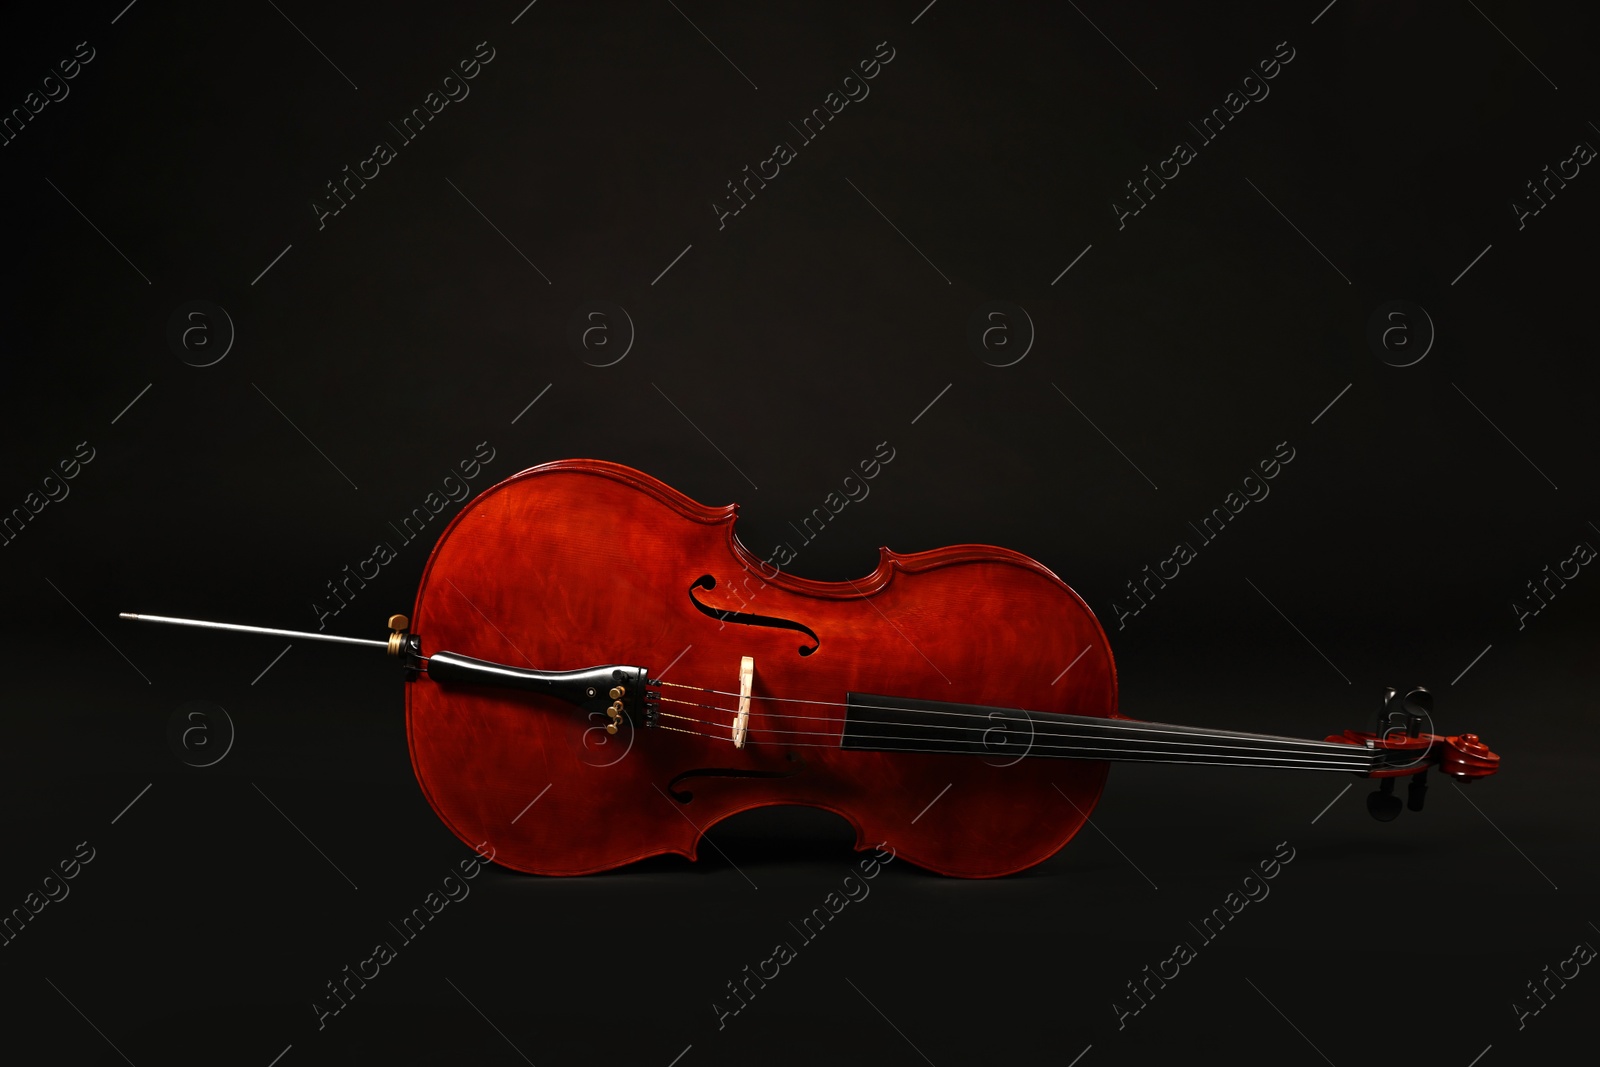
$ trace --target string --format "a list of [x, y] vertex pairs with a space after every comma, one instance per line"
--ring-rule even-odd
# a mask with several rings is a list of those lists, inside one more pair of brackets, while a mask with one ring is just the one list
[[[1049, 744], [1038, 741], [1096, 740], [1092, 737], [1048, 729], [1032, 732], [1023, 755], [1034, 751], [1082, 753], [1082, 758], [1111, 758], [1146, 757], [1140, 761], [1356, 771], [1369, 769], [1374, 761], [1369, 751], [1347, 745], [1336, 751], [1332, 746], [1314, 753], [1280, 745], [1276, 751], [1253, 750], [1239, 746], [1185, 743], [1145, 737], [1114, 738], [1120, 745]], [[818, 747], [840, 750], [844, 748], [843, 723], [838, 735], [831, 731], [786, 730], [757, 726], [748, 727], [746, 736], [763, 734], [829, 738], [828, 742], [781, 741], [793, 747]], [[948, 740], [951, 745], [963, 745], [966, 739], [856, 732], [850, 735], [851, 741], [935, 744]], [[732, 725], [661, 711], [661, 717], [729, 731], [729, 736], [694, 730], [673, 729], [717, 740], [732, 741]], [[865, 723], [867, 727], [917, 729], [976, 730], [980, 727], [937, 726], [903, 723]], [[896, 748], [891, 751], [976, 754], [969, 748]], [[732, 709], [662, 698], [668, 702], [733, 714]], [[1178, 746], [1167, 750], [1129, 747], [1140, 744], [1162, 744]], [[1170, 758], [1178, 755], [1205, 757], [1186, 760]], [[1003, 754], [998, 748], [992, 754]]]
[[[1287, 749], [1275, 751], [1251, 750], [1225, 746], [1194, 746], [1168, 742], [1176, 747], [1152, 749], [1132, 746], [1140, 743], [1137, 739], [1121, 744], [1051, 744], [1047, 742], [1092, 740], [1069, 734], [1038, 732], [1016, 747], [1047, 750], [1122, 753], [1129, 755], [1158, 755], [1174, 753], [1198, 757], [1249, 760], [1285, 760], [1298, 763], [1342, 763], [1365, 766], [1370, 760], [1366, 750], [1351, 747], [1347, 752], [1322, 755]], [[918, 742], [935, 745], [970, 746], [973, 742], [962, 738], [933, 738], [913, 735], [851, 732], [847, 740], [863, 742]], [[775, 730], [752, 727], [747, 729], [747, 735], [786, 735], [832, 737], [820, 732]], [[984, 750], [1002, 756], [1011, 746], [1008, 742], [992, 746], [978, 742]], [[846, 738], [840, 737], [830, 747], [843, 748]], [[970, 747], [953, 747], [942, 751], [973, 751]], [[703, 723], [712, 727], [728, 728], [716, 723]], [[799, 743], [773, 741], [772, 743]]]
[[[1350, 753], [1352, 746], [1336, 742], [1325, 742], [1251, 734], [1236, 734], [1225, 731], [1195, 730], [1170, 725], [1111, 720], [1098, 724], [1080, 720], [1061, 724], [1091, 733], [1079, 734], [1061, 732], [1055, 725], [1023, 714], [1020, 719], [1029, 724], [1031, 732], [1061, 739], [1091, 740], [1100, 737], [1135, 740], [1147, 743], [1174, 745], [1187, 743], [1214, 748], [1239, 748], [1253, 744], [1276, 746], [1280, 753], [1344, 755]], [[987, 725], [947, 725], [899, 722], [866, 722], [868, 727], [888, 727], [919, 731], [934, 730], [989, 730], [1002, 728], [994, 725], [993, 714], [1006, 714], [1000, 708], [991, 713], [958, 712], [927, 708], [910, 709], [878, 705], [836, 703], [832, 705], [854, 710], [914, 711], [921, 714], [955, 716]], [[840, 731], [779, 730], [769, 727], [751, 726], [752, 732], [833, 737], [842, 732], [845, 723], [830, 717], [781, 715], [774, 714], [774, 718], [823, 722], [839, 725]], [[660, 702], [678, 704], [735, 715], [734, 709], [661, 696]], [[1202, 738], [1231, 742], [1226, 744], [1177, 741], [1151, 735], [1169, 735], [1176, 738]], [[752, 696], [752, 699], [781, 700], [786, 698]]]
[[[1181, 754], [1195, 755], [1195, 753], [1151, 753], [1153, 757], [1139, 762], [1150, 762], [1214, 766], [1255, 767], [1273, 769], [1319, 770], [1356, 773], [1370, 769], [1371, 763], [1364, 750], [1353, 750], [1351, 755], [1362, 758], [1340, 762], [1319, 760], [1295, 760], [1287, 762], [1262, 762], [1278, 758], [1268, 755], [1255, 759], [1243, 755], [1230, 758], [1188, 759], [1171, 758]], [[1023, 755], [1042, 750], [1081, 753], [1096, 751], [1093, 747], [1073, 746], [1033, 745]], [[938, 754], [978, 754], [966, 750], [943, 748], [895, 748], [894, 752]], [[732, 741], [731, 736], [665, 726], [660, 728], [718, 741]], [[787, 747], [812, 747], [843, 751], [838, 744], [786, 742]], [[861, 738], [870, 741], [895, 740], [915, 742], [917, 738], [873, 736]], [[1080, 755], [1086, 759], [1116, 759], [1117, 756]], [[732, 730], [727, 726], [715, 723], [702, 723], [715, 728]], [[1252, 762], [1237, 762], [1248, 759]]]
[[[1298, 763], [1342, 763], [1365, 766], [1371, 761], [1366, 749], [1344, 746], [1340, 749], [1304, 750], [1282, 745], [1273, 750], [1166, 740], [1158, 738], [1108, 736], [1118, 745], [1039, 745], [1037, 741], [1094, 741], [1097, 737], [1049, 729], [1035, 729], [1028, 734], [1027, 749], [1070, 750], [1121, 753], [1129, 755], [1159, 755], [1165, 752], [1176, 752], [1196, 756], [1250, 760], [1280, 759]], [[844, 748], [844, 731], [787, 730], [753, 725], [747, 728], [747, 736], [761, 735], [828, 738], [831, 743], [809, 746]], [[850, 733], [850, 739], [862, 741], [921, 742], [925, 744], [936, 744], [946, 741], [954, 745], [966, 743], [968, 739], [960, 737], [939, 738], [863, 732]], [[864, 727], [977, 731], [979, 727], [947, 726], [922, 727], [918, 724], [868, 722]], [[732, 727], [728, 724], [662, 712], [660, 716], [731, 731]], [[1175, 746], [1167, 750], [1129, 747], [1138, 743]], [[1000, 755], [1004, 747], [984, 745], [985, 749]], [[698, 705], [712, 710], [732, 712], [728, 709]], [[967, 749], [936, 749], [932, 751], [971, 751]], [[802, 744], [794, 741], [773, 743]]]
[[[1086, 721], [1067, 721], [1064, 725], [1085, 729], [1104, 728], [1106, 737], [1126, 736], [1153, 744], [1183, 744], [1158, 737], [1132, 737], [1140, 733], [1165, 734], [1216, 739], [1228, 739], [1236, 744], [1205, 745], [1204, 741], [1195, 743], [1218, 749], [1228, 749], [1248, 744], [1275, 744], [1282, 749], [1288, 745], [1305, 745], [1307, 752], [1345, 753], [1350, 751], [1350, 745], [1325, 741], [1303, 741], [1297, 737], [1275, 737], [1268, 734], [1231, 734], [1226, 731], [1188, 731], [1163, 723], [1142, 723], [1138, 721], [1105, 720], [1103, 725]], [[937, 723], [901, 723], [867, 720], [869, 726], [900, 726], [907, 729], [981, 729], [986, 733], [992, 729], [1002, 729], [1007, 720], [998, 720], [1003, 726], [948, 726]], [[994, 723], [994, 717], [971, 712], [939, 712], [933, 709], [902, 709], [869, 704], [850, 704], [851, 709], [914, 710], [927, 714], [958, 715], [985, 723]], [[1030, 734], [1042, 726], [1052, 732], [1048, 736], [1093, 739], [1093, 734], [1060, 734], [1053, 722], [1022, 715], [1021, 720], [1030, 725]], [[757, 732], [786, 734], [812, 734], [816, 736], [834, 736], [832, 729], [777, 729], [770, 726], [751, 726]], [[736, 710], [716, 705], [659, 697], [664, 704], [677, 704], [736, 715]], [[775, 715], [786, 720], [807, 720], [844, 726], [846, 721], [814, 715]], [[1034, 715], [1045, 715], [1049, 712], [1034, 712]]]
[[[1319, 751], [1340, 751], [1350, 746], [1340, 742], [1328, 742], [1249, 733], [1128, 720], [1105, 719], [1094, 723], [1073, 723], [1087, 729], [1103, 728], [1108, 734], [1144, 731], [1192, 737], [1222, 737], [1242, 742], [1285, 743], [1300, 744]], [[992, 715], [1016, 714], [1025, 717], [1030, 713], [1022, 709], [988, 709], [983, 712], [965, 712], [923, 707], [909, 708], [853, 702], [825, 701], [751, 694], [749, 700], [787, 703], [800, 703], [853, 710], [911, 711], [926, 715], [943, 715], [990, 721]], [[678, 683], [658, 682], [654, 684], [740, 698], [744, 696], [740, 693]], [[772, 712], [774, 718], [839, 723], [838, 719], [827, 716], [804, 716]], [[673, 702], [733, 713], [733, 709], [660, 697], [663, 702]], [[916, 729], [932, 728], [924, 724], [885, 723]]]

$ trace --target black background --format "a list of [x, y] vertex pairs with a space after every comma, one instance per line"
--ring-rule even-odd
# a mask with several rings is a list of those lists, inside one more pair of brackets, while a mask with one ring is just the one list
[[[7, 215], [2, 509], [18, 507], [83, 440], [95, 459], [4, 547], [7, 673], [2, 909], [17, 907], [82, 840], [97, 857], [1, 951], [7, 1043], [71, 1062], [333, 1063], [354, 1055], [493, 1063], [975, 1062], [1144, 1063], [1200, 1052], [1236, 1062], [1533, 1062], [1574, 1044], [1600, 979], [1582, 973], [1519, 1032], [1511, 1001], [1594, 929], [1594, 578], [1584, 569], [1520, 628], [1512, 600], [1596, 529], [1589, 251], [1600, 194], [1586, 168], [1520, 229], [1511, 201], [1581, 140], [1595, 144], [1592, 41], [1573, 6], [1374, 3], [1114, 6], [573, 4], [349, 7], [112, 3], [4, 16], [2, 106], [9, 111], [85, 39], [96, 57], [0, 154]], [[1000, 881], [956, 882], [894, 863], [723, 1030], [710, 1005], [851, 870], [849, 827], [821, 812], [755, 811], [717, 826], [699, 864], [666, 857], [603, 876], [558, 881], [491, 870], [320, 1032], [310, 1003], [467, 855], [423, 801], [409, 770], [394, 667], [375, 654], [288, 642], [133, 627], [115, 613], [142, 610], [313, 629], [312, 602], [484, 440], [496, 451], [475, 489], [537, 462], [584, 455], [633, 464], [706, 503], [742, 502], [741, 537], [763, 555], [885, 440], [895, 460], [795, 561], [798, 574], [838, 580], [870, 571], [878, 547], [1002, 544], [1041, 559], [1081, 592], [1112, 634], [1128, 715], [1307, 736], [1370, 726], [1381, 685], [1432, 685], [1441, 732], [1478, 731], [1505, 759], [1505, 772], [1468, 790], [1436, 781], [1427, 811], [1380, 826], [1334, 776], [1143, 766], [1116, 767], [1092, 829], [1033, 871]], [[1111, 1003], [1284, 840], [1296, 859], [1121, 1032]], [[495, 57], [428, 128], [320, 230], [312, 202], [484, 40]], [[1285, 440], [1296, 459], [1123, 630], [1112, 603]], [[711, 204], [885, 40], [895, 58], [723, 229]], [[439, 519], [328, 627], [363, 637], [409, 605]], [[237, 734], [225, 760], [193, 769], [168, 742], [168, 720], [192, 699], [224, 706]], [[1369, 317], [1395, 299], [1424, 307], [1438, 335], [1421, 362], [1396, 368], [1367, 342]], [[193, 299], [225, 307], [237, 338], [215, 366], [168, 344], [168, 320]], [[1020, 363], [968, 345], [972, 313], [996, 299], [1025, 307], [1037, 339]], [[620, 363], [568, 342], [573, 313], [595, 300], [625, 307], [637, 337]], [[1285, 40], [1295, 56], [1211, 145], [1189, 129]], [[1199, 156], [1120, 229], [1111, 202], [1181, 139]]]

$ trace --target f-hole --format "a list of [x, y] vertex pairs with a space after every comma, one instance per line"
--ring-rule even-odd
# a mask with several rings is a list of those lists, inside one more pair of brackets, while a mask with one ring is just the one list
[[797, 776], [805, 764], [795, 753], [789, 752], [784, 755], [786, 760], [797, 765], [793, 770], [785, 771], [754, 770], [734, 768], [700, 768], [682, 772], [670, 780], [667, 785], [668, 793], [681, 804], [687, 804], [693, 800], [694, 792], [678, 788], [682, 782], [695, 778], [781, 779]]
[[765, 615], [713, 608], [699, 601], [694, 593], [698, 589], [712, 590], [718, 582], [714, 576], [706, 574], [695, 580], [688, 589], [689, 598], [698, 611], [725, 624], [749, 625], [796, 631], [809, 637], [812, 643], [808, 646], [799, 646], [798, 653], [802, 656], [809, 656], [820, 647], [820, 638], [812, 629], [799, 622]]

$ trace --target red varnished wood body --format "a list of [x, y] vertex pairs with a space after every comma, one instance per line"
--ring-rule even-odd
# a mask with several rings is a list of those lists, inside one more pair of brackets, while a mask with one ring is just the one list
[[[665, 680], [737, 691], [740, 657], [755, 659], [754, 695], [824, 702], [816, 705], [753, 701], [748, 746], [658, 729], [625, 730], [610, 738], [573, 705], [538, 695], [418, 679], [407, 685], [407, 734], [417, 779], [439, 817], [467, 844], [492, 843], [497, 863], [536, 874], [571, 875], [601, 871], [664, 852], [694, 858], [701, 832], [731, 815], [767, 804], [807, 805], [836, 812], [855, 826], [858, 849], [888, 841], [902, 858], [943, 874], [983, 878], [1015, 872], [1053, 855], [1078, 831], [1098, 799], [1109, 766], [1104, 762], [854, 751], [776, 743], [780, 740], [836, 743], [850, 691], [1115, 718], [1115, 669], [1106, 636], [1086, 604], [1048, 569], [1021, 554], [985, 546], [959, 546], [905, 556], [882, 550], [876, 571], [852, 582], [824, 583], [777, 572], [742, 547], [735, 533], [736, 506], [708, 508], [630, 467], [573, 459], [526, 470], [473, 499], [443, 534], [423, 575], [411, 622], [425, 653], [444, 651], [547, 671], [611, 664], [639, 665]], [[796, 631], [718, 621], [694, 608], [689, 587], [707, 573], [717, 585], [695, 594], [712, 608], [790, 619], [815, 630], [821, 644], [811, 656], [797, 654], [810, 640]], [[680, 782], [688, 803], [670, 797], [669, 782], [702, 767], [771, 772], [785, 777], [697, 777]], [[768, 729], [818, 730], [823, 736], [770, 735]]]

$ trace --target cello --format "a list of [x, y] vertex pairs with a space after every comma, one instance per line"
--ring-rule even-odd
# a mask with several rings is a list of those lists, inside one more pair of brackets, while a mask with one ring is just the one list
[[392, 615], [387, 639], [366, 639], [138, 614], [122, 618], [383, 648], [404, 667], [407, 742], [417, 782], [433, 811], [468, 846], [493, 841], [494, 863], [542, 875], [588, 875], [665, 853], [694, 859], [704, 831], [733, 814], [768, 805], [808, 805], [836, 813], [853, 825], [859, 850], [892, 840], [896, 856], [942, 875], [989, 878], [1019, 872], [1056, 854], [1088, 821], [1114, 760], [1354, 773], [1378, 781], [1367, 808], [1381, 822], [1400, 814], [1396, 780], [1409, 777], [1408, 806], [1421, 811], [1430, 768], [1463, 783], [1496, 773], [1500, 758], [1473, 734], [1433, 734], [1428, 691], [1386, 689], [1375, 730], [1308, 739], [1134, 720], [1118, 712], [1115, 668], [1106, 634], [1085, 601], [1043, 564], [1009, 549], [966, 544], [906, 555], [881, 548], [876, 570], [858, 581], [824, 582], [794, 576], [746, 549], [735, 532], [738, 506], [706, 507], [645, 473], [611, 462], [576, 459], [538, 465], [489, 488], [465, 505], [440, 536], [426, 564], [411, 616]]

